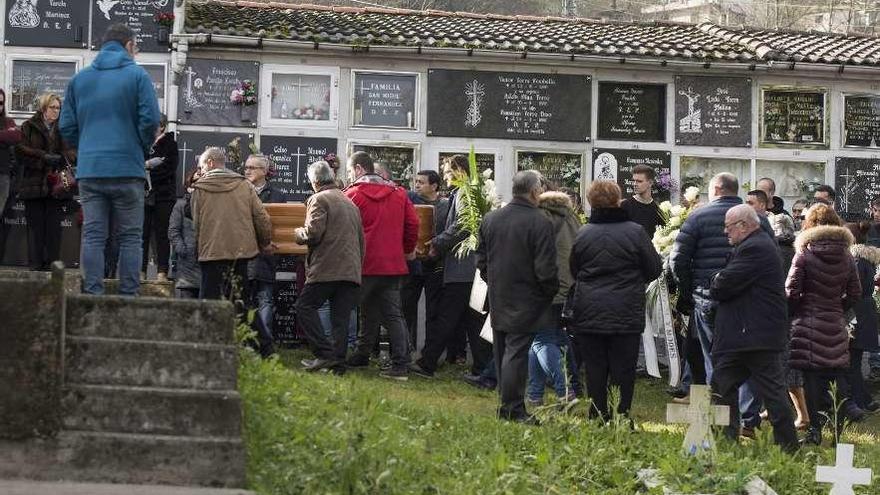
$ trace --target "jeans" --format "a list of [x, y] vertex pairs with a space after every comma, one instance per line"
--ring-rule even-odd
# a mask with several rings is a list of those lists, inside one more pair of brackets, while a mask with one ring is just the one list
[[380, 324], [388, 330], [390, 339], [392, 365], [396, 368], [403, 368], [408, 367], [410, 360], [408, 332], [401, 311], [400, 288], [400, 276], [362, 276], [360, 305], [364, 314], [365, 323], [362, 330], [353, 359], [367, 361], [378, 341]]
[[[309, 283], [304, 286], [296, 302], [296, 311], [307, 340], [313, 351], [318, 358], [334, 362], [334, 368], [338, 370], [344, 369], [348, 345], [347, 346], [350, 316], [357, 303], [359, 292], [359, 286], [352, 282], [336, 281], [338, 282], [325, 282]], [[327, 335], [318, 315], [318, 309], [328, 301], [330, 305], [331, 328], [331, 336]]]
[[538, 332], [535, 336], [529, 351], [529, 377], [527, 389], [527, 397], [532, 402], [542, 402], [546, 382], [549, 377], [558, 398], [565, 398], [575, 393], [577, 371], [571, 372], [574, 368], [574, 361], [572, 353], [568, 352], [568, 338], [560, 328]]
[[262, 355], [266, 355], [272, 353], [274, 338], [273, 340], [274, 306], [274, 283], [265, 281], [253, 280], [251, 283], [251, 289], [252, 305], [256, 310], [254, 321], [254, 326], [259, 335]]
[[123, 295], [137, 295], [140, 281], [139, 272], [142, 260], [142, 240], [144, 205], [144, 180], [136, 178], [120, 178], [116, 179], [82, 179], [78, 183], [84, 218], [81, 259], [84, 294], [104, 294], [103, 278], [105, 267], [104, 253], [111, 220], [115, 223], [119, 244], [119, 293]]
[[[328, 299], [318, 310], [319, 319], [327, 337], [332, 339], [331, 308], [330, 302]], [[351, 349], [356, 348], [357, 340], [357, 326], [358, 320], [356, 307], [352, 309], [347, 325], [348, 333], [347, 345]]]
[[717, 302], [707, 298], [694, 294], [694, 300], [695, 306], [692, 319], [693, 318], [703, 355], [706, 374], [706, 382], [711, 383], [713, 368], [711, 358], [711, 352], [714, 333], [714, 315]]

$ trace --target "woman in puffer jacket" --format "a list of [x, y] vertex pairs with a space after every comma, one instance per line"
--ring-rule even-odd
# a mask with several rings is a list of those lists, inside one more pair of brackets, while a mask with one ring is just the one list
[[838, 382], [838, 404], [843, 399], [847, 373], [849, 366], [849, 338], [844, 319], [844, 312], [861, 297], [861, 289], [855, 263], [849, 251], [854, 239], [850, 231], [842, 226], [842, 221], [829, 205], [818, 204], [810, 208], [803, 225], [804, 229], [795, 242], [796, 251], [786, 283], [786, 292], [792, 317], [790, 367], [803, 370], [806, 401], [811, 424], [804, 442], [820, 444], [822, 427], [828, 418], [839, 418], [835, 427], [839, 430], [843, 412], [834, 415], [829, 394], [832, 382]]
[[875, 275], [880, 264], [880, 249], [866, 244], [867, 234], [870, 228], [870, 222], [848, 223], [846, 226], [854, 236], [856, 243], [852, 246], [850, 251], [856, 261], [856, 265], [862, 288], [861, 296], [852, 308], [856, 317], [850, 342], [850, 357], [849, 380], [852, 400], [858, 408], [871, 412], [875, 412], [880, 409], [880, 403], [873, 400], [866, 386], [862, 370], [863, 357], [865, 352], [874, 352], [880, 349], [878, 345], [878, 321], [877, 310], [873, 297]]

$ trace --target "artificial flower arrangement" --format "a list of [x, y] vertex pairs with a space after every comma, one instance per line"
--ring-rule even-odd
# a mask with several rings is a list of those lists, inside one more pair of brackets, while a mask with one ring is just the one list
[[157, 25], [169, 28], [173, 26], [173, 23], [175, 19], [175, 14], [172, 12], [160, 12], [154, 15], [154, 21]]
[[683, 196], [688, 205], [672, 205], [670, 201], [665, 201], [660, 204], [659, 208], [664, 217], [665, 222], [665, 226], [661, 227], [656, 230], [652, 241], [655, 248], [660, 255], [665, 258], [669, 255], [675, 240], [683, 223], [696, 206], [697, 200], [700, 190], [696, 186], [691, 186], [686, 189]]
[[487, 213], [500, 207], [501, 201], [497, 193], [495, 183], [492, 178], [492, 169], [487, 169], [481, 173], [478, 170], [475, 151], [472, 146], [468, 156], [469, 170], [469, 175], [462, 174], [453, 179], [452, 183], [453, 187], [458, 189], [459, 210], [460, 214], [457, 220], [458, 227], [467, 235], [455, 248], [455, 255], [459, 258], [464, 258], [477, 249], [479, 241], [479, 231], [483, 218]]
[[237, 87], [233, 89], [230, 95], [230, 100], [233, 104], [247, 106], [255, 105], [257, 101], [256, 89], [255, 85], [251, 80], [245, 79], [239, 83]]

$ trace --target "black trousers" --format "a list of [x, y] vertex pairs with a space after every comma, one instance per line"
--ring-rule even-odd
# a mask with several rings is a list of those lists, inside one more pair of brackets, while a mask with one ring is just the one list
[[63, 201], [52, 198], [24, 200], [26, 221], [27, 219], [28, 235], [29, 265], [32, 269], [48, 269], [51, 263], [60, 258], [61, 240], [61, 227], [60, 223], [63, 218]]
[[848, 374], [848, 380], [851, 390], [851, 400], [859, 407], [864, 409], [873, 399], [866, 385], [864, 377], [861, 370], [863, 360], [864, 350], [850, 347], [850, 366]]
[[238, 260], [220, 260], [199, 262], [201, 270], [201, 281], [199, 297], [203, 299], [224, 299], [249, 301], [246, 296], [247, 286], [247, 271], [248, 259], [240, 259]]
[[422, 262], [422, 275], [411, 275], [406, 278], [401, 289], [401, 295], [404, 317], [409, 333], [411, 349], [416, 351], [418, 328], [418, 303], [423, 290], [425, 294], [425, 329], [436, 319], [442, 286], [443, 271], [434, 263]]
[[156, 261], [158, 272], [168, 274], [170, 254], [170, 245], [168, 234], [169, 219], [173, 209], [174, 201], [159, 201], [152, 205], [145, 205], [143, 235], [143, 254], [142, 271], [146, 271], [149, 258], [151, 237], [155, 234], [156, 244]]
[[426, 339], [419, 365], [430, 372], [436, 371], [440, 357], [455, 337], [456, 329], [463, 329], [470, 344], [472, 359], [471, 374], [477, 375], [481, 373], [490, 359], [492, 345], [478, 336], [484, 321], [484, 317], [469, 307], [469, 302], [472, 283], [450, 283], [443, 285], [437, 309], [436, 318], [431, 322], [426, 322]]
[[579, 361], [586, 371], [587, 392], [592, 404], [589, 417], [600, 417], [606, 420], [610, 418], [608, 399], [608, 389], [612, 386], [619, 388], [620, 397], [617, 411], [621, 414], [628, 414], [631, 408], [636, 374], [636, 367], [642, 334], [575, 334], [573, 343], [576, 348]]
[[[336, 361], [335, 369], [344, 369], [347, 350], [349, 323], [351, 312], [357, 305], [360, 287], [353, 282], [337, 281], [305, 284], [297, 299], [296, 306], [297, 318], [304, 331], [305, 336], [315, 355], [321, 359]], [[318, 310], [328, 299], [330, 303], [331, 340], [326, 334], [320, 320]]]
[[389, 334], [392, 364], [396, 367], [408, 367], [410, 360], [408, 332], [402, 315], [400, 295], [400, 276], [363, 276], [360, 294], [360, 304], [363, 314], [364, 322], [354, 355], [356, 359], [363, 360], [368, 359], [379, 338], [380, 324], [386, 328]]
[[791, 451], [797, 448], [797, 435], [794, 425], [794, 417], [788, 393], [788, 389], [783, 368], [781, 352], [771, 351], [749, 351], [718, 354], [713, 356], [713, 373], [711, 387], [718, 403], [730, 407], [730, 421], [725, 430], [728, 436], [734, 439], [738, 437], [740, 424], [739, 397], [739, 387], [749, 381], [752, 390], [765, 406], [769, 414], [769, 420], [773, 427], [774, 441], [785, 450]]
[[[837, 418], [836, 427], [839, 433], [843, 425], [845, 403], [844, 399], [849, 398], [849, 391], [845, 380], [848, 369], [829, 369], [803, 370], [805, 400], [812, 428], [817, 428], [821, 430], [829, 419]], [[839, 407], [834, 411], [834, 402], [831, 395], [831, 383], [837, 383], [837, 393], [836, 402]]]
[[528, 375], [528, 353], [535, 334], [528, 333], [510, 333], [494, 330], [493, 334], [494, 352], [498, 387], [500, 394], [501, 405], [498, 410], [498, 416], [503, 419], [515, 420], [526, 418], [527, 416], [524, 400]]
[[706, 385], [706, 369], [701, 345], [696, 333], [694, 320], [691, 316], [689, 320], [689, 326], [687, 336], [682, 339], [683, 343], [682, 345], [684, 357], [690, 369], [692, 378], [692, 384]]

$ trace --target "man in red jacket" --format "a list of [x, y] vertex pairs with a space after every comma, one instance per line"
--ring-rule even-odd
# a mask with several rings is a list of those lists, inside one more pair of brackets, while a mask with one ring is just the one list
[[365, 152], [356, 152], [348, 160], [348, 170], [351, 184], [344, 192], [360, 210], [365, 238], [365, 255], [363, 263], [360, 307], [364, 313], [365, 323], [362, 331], [358, 338], [357, 348], [347, 364], [351, 367], [363, 367], [369, 365], [369, 356], [377, 341], [380, 323], [388, 330], [391, 342], [392, 368], [381, 373], [383, 377], [407, 381], [410, 361], [408, 335], [401, 308], [400, 289], [402, 277], [408, 274], [407, 260], [414, 258], [414, 250], [417, 242], [419, 221], [415, 210], [404, 189], [396, 186], [376, 174], [373, 159]]

